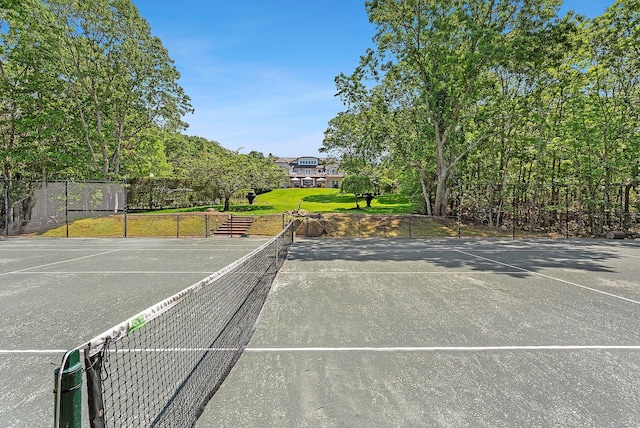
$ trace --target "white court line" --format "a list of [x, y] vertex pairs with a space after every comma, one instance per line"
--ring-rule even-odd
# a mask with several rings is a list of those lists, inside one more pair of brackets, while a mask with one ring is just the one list
[[103, 255], [108, 254], [119, 251], [121, 251], [117, 249], [107, 251], [90, 255], [74, 258], [56, 262], [46, 264], [30, 267], [8, 272], [0, 273], [0, 276], [13, 274], [20, 273], [28, 271], [35, 269], [61, 264], [70, 262], [84, 259]]
[[194, 272], [194, 271], [189, 272], [179, 271], [181, 272], [171, 271], [76, 271], [72, 272], [68, 271], [27, 271], [29, 272], [21, 271], [17, 271], [13, 274], [52, 274], [56, 275], [73, 274], [73, 275], [84, 274], [90, 275], [95, 274], [141, 274], [145, 275], [150, 274], [177, 275], [192, 274], [203, 275], [209, 275], [213, 272], [211, 271]]
[[529, 346], [526, 345], [522, 346], [433, 346], [411, 347], [267, 347], [245, 348], [245, 352], [264, 353], [289, 352], [399, 352], [470, 352], [493, 351], [535, 351], [556, 350], [560, 351], [583, 350], [636, 350], [640, 351], [640, 345], [533, 345]]
[[534, 275], [563, 283], [584, 289], [597, 293], [629, 302], [640, 305], [640, 301], [635, 300], [607, 292], [583, 285], [569, 281], [547, 275], [533, 271], [513, 265], [495, 260], [480, 256], [460, 250], [455, 250], [458, 252], [467, 255], [471, 257], [477, 258], [494, 263]]
[[511, 275], [515, 274], [524, 275], [529, 275], [529, 272], [520, 271], [505, 271], [501, 272], [489, 271], [417, 271], [376, 271], [368, 270], [366, 271], [284, 271], [286, 272], [280, 271], [279, 274], [301, 274], [305, 275], [326, 274], [338, 274], [342, 275], [346, 274], [359, 275], [365, 274], [380, 275], [396, 275], [409, 274], [413, 275], [418, 274], [442, 274], [446, 275], [453, 274], [507, 274]]
[[0, 355], [10, 354], [54, 354], [65, 353], [68, 351], [66, 350], [0, 350]]
[[[255, 246], [231, 247], [208, 247], [205, 246], [201, 247], [185, 247], [169, 248], [165, 247], [161, 248], [141, 247], [129, 247], [119, 248], [116, 250], [125, 251], [152, 251], [163, 252], [170, 251], [168, 252], [185, 251], [196, 251], [201, 252], [205, 251], [209, 252], [218, 251], [241, 250], [250, 250], [256, 248]], [[86, 247], [69, 247], [61, 248], [49, 247], [41, 248], [31, 247], [27, 248], [23, 247], [10, 247], [0, 246], [0, 253], [5, 249], [9, 250], [13, 253], [17, 251], [31, 252], [35, 249], [40, 252], [69, 252], [85, 251], [103, 250], [99, 249]]]

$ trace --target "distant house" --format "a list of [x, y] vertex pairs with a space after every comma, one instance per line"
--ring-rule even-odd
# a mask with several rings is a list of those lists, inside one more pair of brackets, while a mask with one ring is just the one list
[[282, 168], [286, 171], [289, 178], [288, 187], [309, 188], [313, 187], [322, 188], [339, 188], [341, 182], [344, 177], [343, 173], [339, 172], [337, 165], [319, 158], [307, 156], [308, 157], [290, 158], [280, 158], [275, 161], [276, 165]]

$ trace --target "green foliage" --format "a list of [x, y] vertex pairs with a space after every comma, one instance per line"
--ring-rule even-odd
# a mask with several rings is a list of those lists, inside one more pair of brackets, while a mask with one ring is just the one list
[[365, 175], [348, 175], [342, 180], [340, 190], [343, 193], [349, 193], [360, 194], [369, 192], [373, 192], [375, 187], [373, 180], [369, 176]]
[[340, 192], [345, 193], [353, 193], [355, 197], [356, 208], [360, 208], [358, 201], [358, 194], [369, 193], [373, 193], [375, 189], [375, 183], [369, 175], [348, 175], [341, 181]]
[[191, 173], [194, 181], [204, 186], [213, 186], [224, 200], [223, 211], [228, 211], [231, 198], [236, 195], [250, 191], [261, 192], [275, 188], [282, 187], [287, 181], [286, 173], [273, 163], [273, 159], [257, 153], [243, 154], [227, 151], [222, 151], [217, 153], [203, 154], [198, 158], [193, 160]]
[[2, 140], [0, 151], [6, 183], [16, 174], [35, 179], [116, 179], [124, 175], [138, 175], [145, 172], [144, 163], [153, 164], [162, 163], [162, 146], [149, 138], [149, 130], [161, 128], [173, 131], [184, 128], [182, 116], [191, 111], [188, 98], [177, 83], [179, 75], [160, 40], [152, 36], [148, 25], [129, 0], [94, 0], [89, 2], [74, 0], [26, 0], [4, 3], [0, 9], [0, 104], [3, 110], [0, 115], [0, 133]]
[[[363, 164], [395, 171], [392, 177], [400, 191], [421, 199], [426, 214], [444, 215], [454, 203], [452, 184], [493, 183], [498, 190], [510, 183], [554, 187], [549, 193], [532, 192], [535, 198], [552, 198], [532, 203], [558, 205], [557, 183], [580, 183], [587, 187], [574, 195], [574, 206], [609, 207], [613, 201], [612, 183], [626, 183], [625, 204], [631, 203], [630, 191], [639, 182], [640, 162], [640, 11], [637, 0], [618, 0], [601, 16], [592, 20], [570, 14], [562, 18], [556, 16], [560, 1], [551, 0], [517, 1], [513, 0], [483, 1], [376, 0], [365, 2], [370, 21], [377, 26], [376, 48], [366, 52], [353, 74], [336, 76], [336, 87], [347, 109], [329, 123], [322, 150], [342, 160], [343, 170], [359, 175]], [[498, 192], [492, 195], [497, 208], [507, 203], [505, 194]]]
[[122, 173], [126, 178], [137, 178], [150, 176], [155, 177], [167, 177], [172, 175], [173, 169], [167, 158], [167, 154], [165, 144], [162, 139], [162, 133], [147, 130], [140, 133], [131, 139], [130, 144], [126, 145], [123, 150]]

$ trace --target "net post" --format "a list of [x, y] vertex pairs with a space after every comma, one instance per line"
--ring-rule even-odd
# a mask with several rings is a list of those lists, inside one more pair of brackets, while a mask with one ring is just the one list
[[81, 428], [82, 390], [82, 367], [79, 350], [73, 350], [64, 355], [62, 366], [54, 370], [54, 387], [55, 405], [54, 410], [55, 428]]

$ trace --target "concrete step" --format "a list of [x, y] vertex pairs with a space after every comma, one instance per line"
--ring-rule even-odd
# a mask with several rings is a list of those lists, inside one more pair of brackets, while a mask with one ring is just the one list
[[228, 220], [226, 221], [213, 232], [213, 235], [222, 236], [240, 236], [245, 235], [247, 231], [250, 227], [253, 222], [253, 218], [248, 216], [233, 216]]

